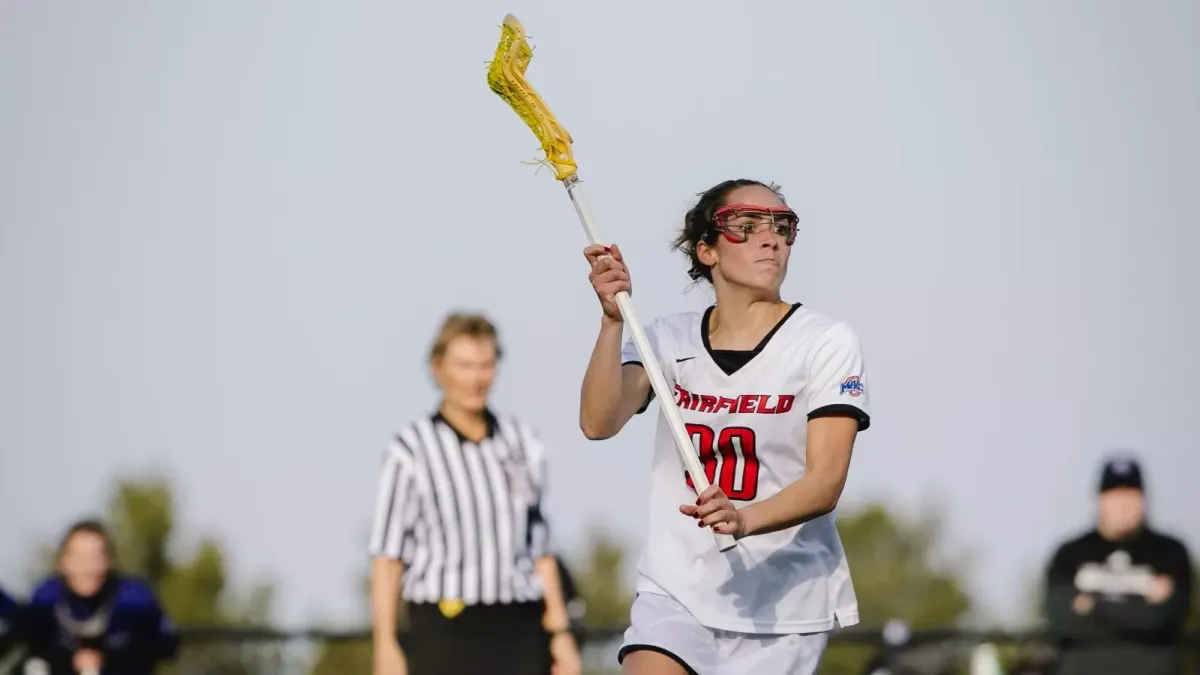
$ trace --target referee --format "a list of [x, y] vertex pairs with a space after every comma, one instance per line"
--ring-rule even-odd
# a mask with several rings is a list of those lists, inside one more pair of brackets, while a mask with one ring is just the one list
[[[496, 328], [481, 315], [451, 314], [436, 335], [427, 360], [442, 397], [437, 411], [402, 428], [390, 445], [382, 468], [370, 541], [374, 661], [374, 675], [446, 675], [472, 673], [504, 675], [579, 675], [580, 662], [563, 597], [557, 562], [547, 549], [547, 525], [541, 509], [546, 477], [544, 450], [528, 425], [509, 416], [494, 414], [486, 405], [500, 355]], [[398, 589], [407, 602], [411, 639], [402, 651], [397, 640]]]

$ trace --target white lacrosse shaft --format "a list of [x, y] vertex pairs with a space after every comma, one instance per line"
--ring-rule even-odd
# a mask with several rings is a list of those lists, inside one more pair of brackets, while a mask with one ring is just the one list
[[[636, 316], [629, 293], [622, 291], [616, 294], [616, 301], [639, 354], [653, 390], [659, 400], [661, 409], [672, 433], [676, 448], [698, 494], [707, 490], [710, 485], [678, 409], [674, 404], [674, 393], [667, 382], [642, 326]], [[605, 245], [583, 191], [582, 182], [574, 174], [563, 181], [574, 205], [576, 211], [591, 244]], [[736, 541], [732, 535], [718, 533], [713, 530], [718, 549], [723, 552], [736, 547]]]

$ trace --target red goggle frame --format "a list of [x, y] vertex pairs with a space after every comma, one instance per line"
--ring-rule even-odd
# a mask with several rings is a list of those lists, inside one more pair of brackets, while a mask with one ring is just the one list
[[745, 243], [751, 235], [769, 229], [776, 234], [784, 236], [788, 246], [793, 245], [797, 236], [798, 218], [794, 211], [786, 206], [767, 207], [742, 203], [734, 203], [722, 206], [714, 212], [714, 228], [722, 233], [726, 239], [732, 243]]

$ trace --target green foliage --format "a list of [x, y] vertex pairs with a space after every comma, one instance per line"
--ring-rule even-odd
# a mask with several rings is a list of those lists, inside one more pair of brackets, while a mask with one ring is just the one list
[[[905, 620], [913, 629], [951, 626], [962, 619], [970, 608], [970, 600], [963, 587], [961, 563], [938, 563], [943, 534], [941, 523], [934, 518], [905, 519], [876, 504], [838, 518], [838, 528], [846, 553], [859, 604], [860, 619], [863, 626], [880, 627], [890, 619]], [[850, 645], [830, 645], [818, 671], [823, 675], [860, 675], [872, 654], [871, 648]]]
[[584, 623], [587, 628], [609, 628], [627, 625], [634, 594], [624, 578], [623, 571], [626, 549], [619, 539], [603, 528], [593, 527], [589, 532], [590, 548], [585, 558], [572, 566], [580, 595], [586, 604]]
[[370, 673], [373, 665], [372, 646], [370, 641], [352, 640], [350, 641], [326, 642], [320, 649], [313, 666], [310, 671], [310, 675], [346, 675]]
[[169, 558], [169, 548], [174, 528], [175, 507], [169, 484], [161, 480], [151, 479], [142, 482], [132, 481], [118, 482], [108, 504], [107, 516], [116, 546], [118, 564], [124, 571], [142, 576], [158, 589], [173, 571]]
[[[309, 675], [350, 675], [358, 673], [370, 673], [373, 664], [372, 647], [370, 641], [350, 640], [349, 641], [327, 642], [319, 648]], [[358, 584], [357, 594], [363, 601], [360, 621], [370, 626], [370, 576], [369, 572], [362, 575]], [[398, 628], [403, 628], [406, 624], [406, 605], [401, 601], [397, 623]]]
[[[591, 527], [587, 536], [590, 546], [585, 555], [570, 564], [580, 597], [586, 603], [583, 621], [585, 627], [593, 629], [608, 629], [627, 626], [629, 619], [629, 613], [634, 594], [624, 576], [624, 567], [627, 551], [625, 545], [612, 533], [601, 527]], [[583, 675], [608, 675], [618, 672], [614, 663], [602, 663], [598, 669], [591, 670], [585, 669]]]

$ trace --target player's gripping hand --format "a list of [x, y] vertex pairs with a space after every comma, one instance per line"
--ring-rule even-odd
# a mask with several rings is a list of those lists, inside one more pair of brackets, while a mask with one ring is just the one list
[[731, 535], [736, 538], [741, 538], [744, 534], [744, 524], [741, 513], [718, 486], [713, 485], [704, 491], [697, 500], [695, 505], [687, 504], [679, 506], [681, 513], [697, 520], [699, 527], [712, 527], [717, 533]]
[[623, 321], [615, 298], [616, 294], [621, 291], [632, 292], [629, 273], [618, 247], [614, 245], [608, 247], [601, 245], [592, 245], [584, 248], [584, 254], [590, 266], [589, 280], [600, 301], [605, 318], [615, 321]]

